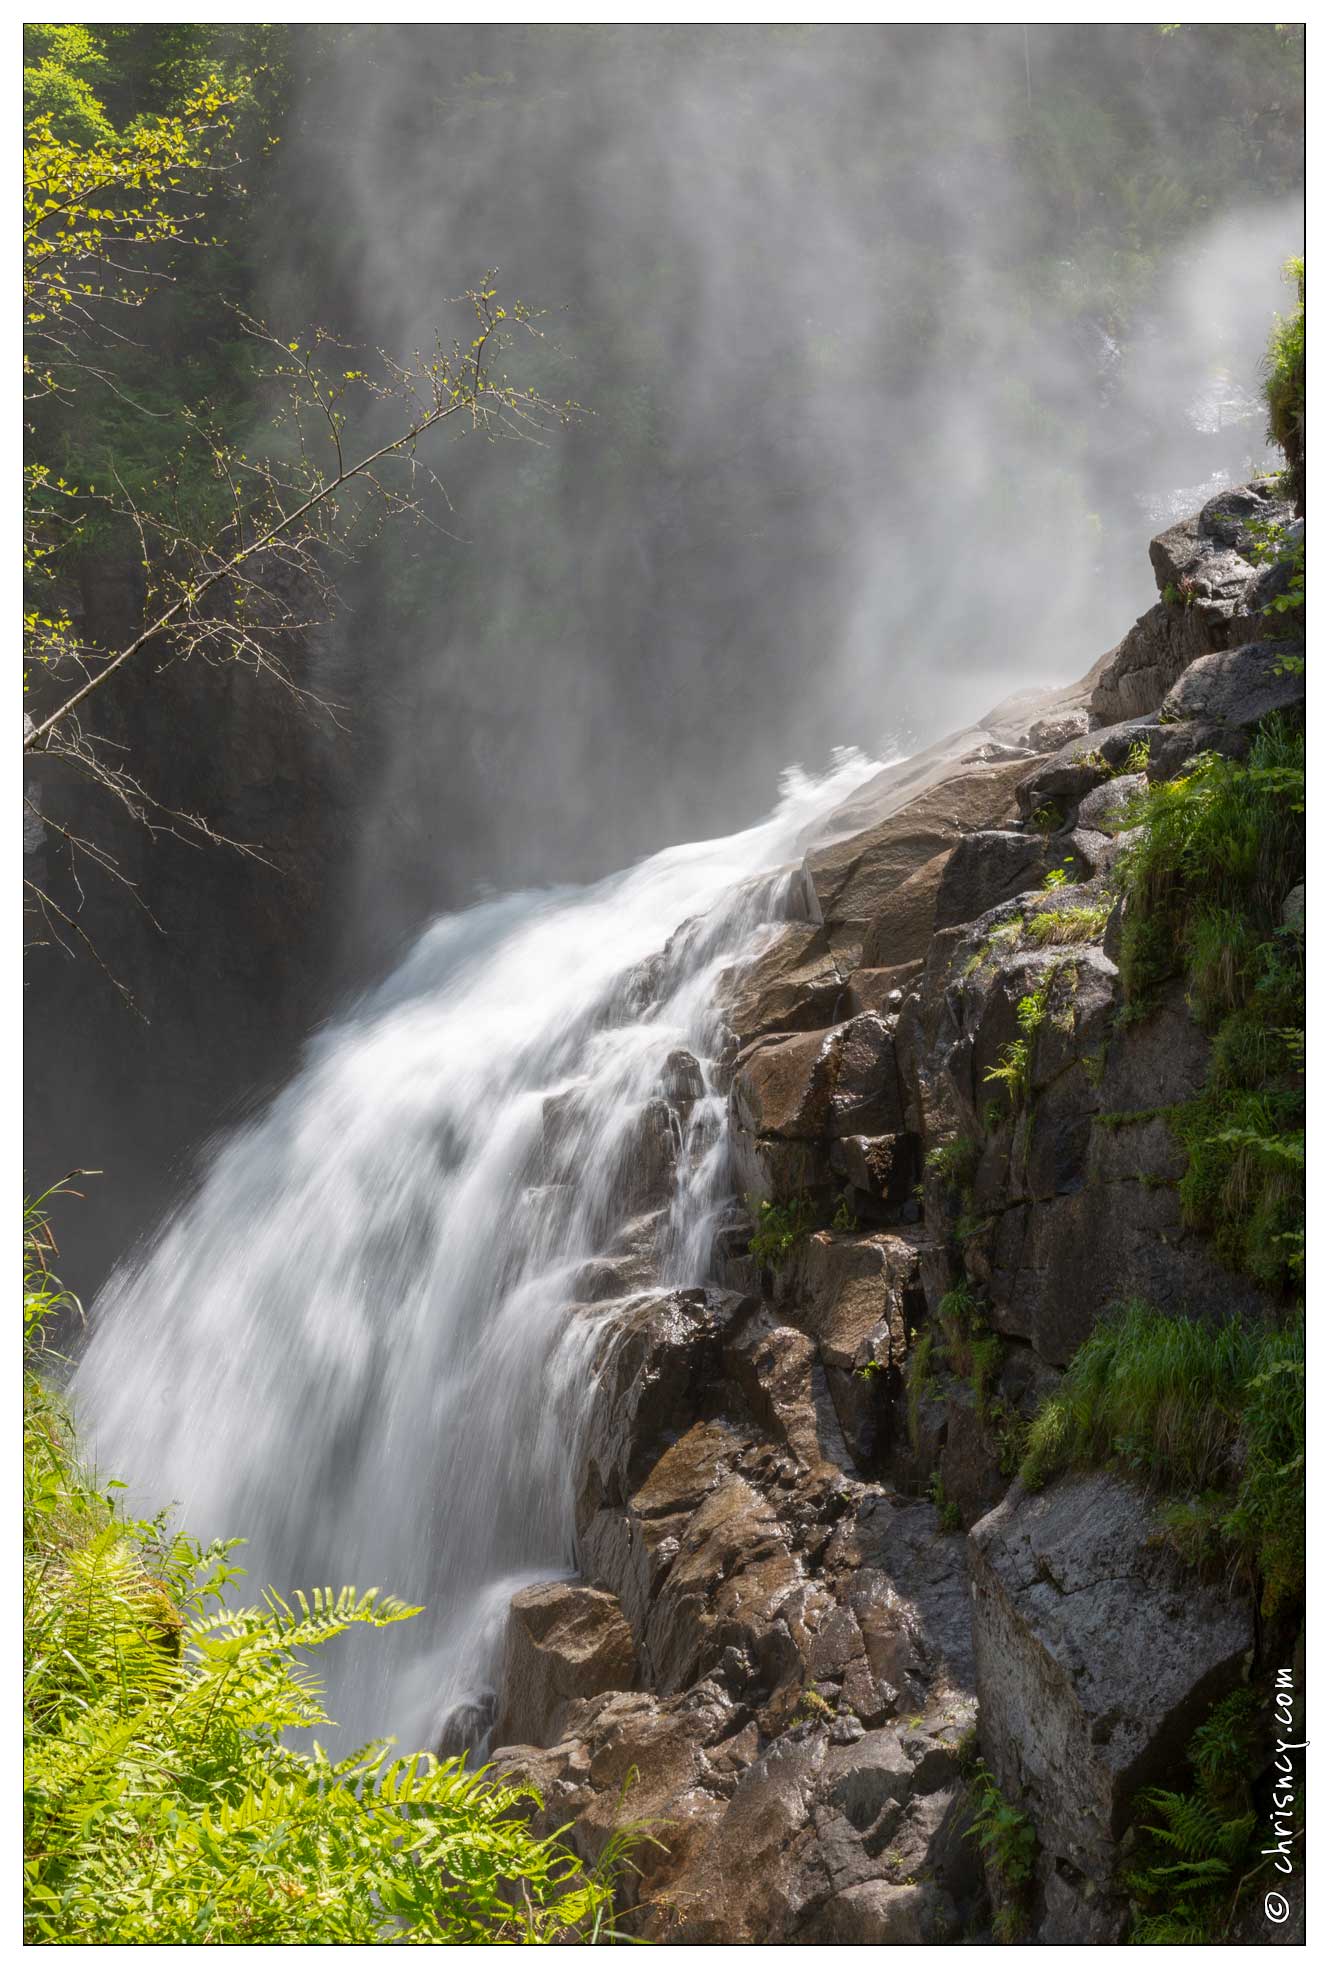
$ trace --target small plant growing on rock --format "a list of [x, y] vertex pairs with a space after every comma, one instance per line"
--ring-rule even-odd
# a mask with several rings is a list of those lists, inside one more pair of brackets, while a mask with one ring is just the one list
[[933, 1336], [930, 1329], [925, 1328], [914, 1337], [909, 1355], [906, 1376], [906, 1405], [907, 1431], [910, 1445], [915, 1454], [919, 1453], [921, 1438], [921, 1404], [934, 1383], [931, 1366]]
[[1046, 802], [1032, 813], [1029, 820], [1029, 825], [1046, 839], [1064, 826], [1064, 815], [1056, 805]]
[[938, 1469], [933, 1474], [929, 1487], [928, 1494], [938, 1513], [938, 1530], [944, 1534], [955, 1534], [963, 1528], [958, 1504], [946, 1497], [941, 1473]]
[[998, 1941], [1009, 1944], [1020, 1939], [1028, 1924], [1038, 1850], [1037, 1834], [1028, 1815], [1006, 1800], [986, 1766], [979, 1761], [972, 1781], [970, 1793], [973, 1817], [965, 1836], [976, 1840], [982, 1853], [994, 1913], [993, 1932]]
[[832, 1721], [836, 1711], [815, 1687], [809, 1687], [802, 1692], [792, 1714], [791, 1726], [810, 1721]]
[[1041, 885], [1042, 889], [1049, 892], [1066, 886], [1074, 867], [1074, 858], [1067, 856], [1061, 865], [1049, 871]]
[[1265, 386], [1269, 412], [1268, 435], [1283, 451], [1287, 459], [1290, 488], [1300, 510], [1304, 507], [1305, 433], [1305, 274], [1304, 257], [1290, 258], [1283, 273], [1296, 292], [1295, 307], [1285, 316], [1276, 318], [1265, 358]]
[[756, 1228], [748, 1246], [749, 1254], [761, 1264], [777, 1267], [785, 1262], [796, 1245], [817, 1227], [818, 1213], [812, 1199], [805, 1194], [782, 1204], [765, 1198], [758, 1203], [756, 1211]]
[[997, 1062], [984, 1071], [984, 1082], [1001, 1084], [1005, 1087], [1012, 1110], [1018, 1108], [1027, 1093], [1030, 1067], [1030, 1049], [1027, 1041], [1023, 1039], [1007, 1043], [1002, 1049]]
[[1026, 936], [1036, 946], [1094, 943], [1101, 937], [1112, 908], [1111, 899], [1101, 898], [1088, 904], [1056, 906], [1033, 916], [1026, 927]]
[[857, 1216], [853, 1209], [847, 1190], [840, 1198], [830, 1226], [833, 1231], [840, 1233], [852, 1233], [858, 1230]]
[[949, 1189], [964, 1189], [971, 1183], [979, 1155], [979, 1145], [970, 1138], [961, 1136], [930, 1149], [925, 1158], [925, 1169], [936, 1177]]

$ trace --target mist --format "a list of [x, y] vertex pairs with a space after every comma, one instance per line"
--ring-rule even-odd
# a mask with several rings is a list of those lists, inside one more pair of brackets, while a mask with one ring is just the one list
[[[891, 751], [965, 724], [1015, 688], [1079, 676], [1153, 598], [1144, 541], [1167, 517], [1267, 463], [1257, 377], [1285, 257], [1300, 246], [1301, 202], [1238, 178], [1191, 197], [1184, 167], [1213, 135], [1196, 117], [1207, 84], [1188, 36], [1188, 122], [1155, 67], [1174, 52], [1148, 29], [893, 28], [374, 28], [311, 36], [272, 203], [267, 312], [284, 323], [320, 320], [397, 352], [426, 344], [454, 294], [496, 266], [500, 291], [547, 309], [534, 374], [590, 413], [542, 450], [442, 448], [453, 538], [414, 533], [359, 567], [325, 664], [368, 732], [347, 918], [376, 961], [430, 913], [492, 886], [593, 877], [675, 839], [733, 828], [765, 806], [781, 766], [819, 767], [838, 743]], [[1177, 160], [1176, 178], [1132, 179], [1116, 134], [1094, 121], [1097, 97]], [[1155, 267], [1144, 234], [1169, 242]]]

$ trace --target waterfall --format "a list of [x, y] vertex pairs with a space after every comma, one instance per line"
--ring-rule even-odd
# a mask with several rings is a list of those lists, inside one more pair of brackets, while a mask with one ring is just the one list
[[434, 923], [392, 976], [311, 1042], [304, 1066], [264, 1112], [221, 1145], [195, 1197], [111, 1281], [94, 1308], [90, 1341], [72, 1384], [78, 1414], [100, 1469], [132, 1480], [131, 1506], [150, 1512], [172, 1503], [193, 1537], [245, 1534], [249, 1586], [374, 1585], [424, 1607], [419, 1618], [385, 1632], [344, 1636], [327, 1660], [328, 1702], [346, 1748], [391, 1732], [408, 1748], [485, 1738], [508, 1601], [519, 1585], [568, 1573], [573, 1564], [574, 1483], [598, 1346], [633, 1292], [705, 1281], [713, 1224], [729, 1198], [716, 981], [761, 948], [785, 913], [790, 861], [876, 765], [846, 752], [820, 780], [792, 771], [768, 820], [728, 839], [675, 847], [591, 887], [503, 896]]

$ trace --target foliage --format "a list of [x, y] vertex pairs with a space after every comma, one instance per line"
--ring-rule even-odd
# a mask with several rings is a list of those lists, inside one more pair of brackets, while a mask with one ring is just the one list
[[940, 1469], [934, 1471], [928, 1486], [928, 1495], [938, 1514], [938, 1529], [942, 1534], [951, 1535], [964, 1529], [959, 1508], [955, 1501], [947, 1498]]
[[114, 135], [104, 106], [94, 89], [106, 64], [106, 53], [85, 25], [26, 24], [24, 38], [23, 105], [25, 128], [44, 120], [63, 140], [85, 145], [108, 141]]
[[914, 1336], [909, 1353], [905, 1379], [907, 1432], [911, 1447], [916, 1455], [921, 1448], [921, 1406], [934, 1382], [932, 1367], [933, 1336], [930, 1329], [925, 1327]]
[[984, 1083], [999, 1083], [1005, 1087], [1012, 1109], [1018, 1108], [1029, 1091], [1030, 1049], [1028, 1041], [1022, 1038], [1004, 1045], [995, 1064], [984, 1071]]
[[961, 1136], [931, 1148], [925, 1158], [925, 1169], [937, 1178], [948, 1189], [966, 1190], [971, 1182], [980, 1152], [978, 1144], [969, 1138]]
[[[252, 100], [252, 77], [200, 72], [190, 29], [171, 71], [182, 96], [163, 112], [139, 114], [118, 130], [108, 117], [56, 115], [33, 98], [25, 136], [23, 236], [24, 370], [30, 417], [25, 475], [25, 692], [34, 695], [22, 745], [94, 784], [138, 824], [224, 840], [205, 815], [164, 809], [132, 768], [82, 722], [88, 700], [145, 656], [241, 665], [309, 703], [289, 664], [311, 627], [336, 612], [332, 567], [394, 518], [425, 519], [422, 489], [447, 493], [419, 453], [421, 439], [448, 423], [494, 438], [530, 437], [573, 412], [511, 382], [500, 364], [515, 331], [537, 338], [532, 311], [484, 283], [466, 293], [467, 331], [401, 359], [352, 357], [327, 330], [276, 334], [223, 293], [218, 272], [193, 299], [208, 308], [213, 360], [225, 382], [212, 396], [176, 394], [177, 372], [149, 361], [138, 327], [149, 302], [174, 289], [184, 259], [215, 269], [225, 253], [212, 226], [241, 158], [241, 107]], [[54, 583], [92, 545], [112, 550], [136, 575], [138, 628], [115, 650], [79, 643]], [[36, 941], [91, 947], [78, 919], [84, 895], [74, 868], [64, 904], [29, 876], [24, 891]], [[58, 833], [73, 860], [132, 887], [113, 853], [38, 809], [32, 785], [24, 799], [34, 818]], [[103, 62], [100, 30], [58, 30], [62, 76]], [[67, 440], [96, 423], [106, 464], [72, 476], [65, 462]], [[85, 406], [86, 395], [107, 401], [99, 416]]]
[[1057, 905], [1035, 914], [1026, 925], [1025, 934], [1036, 947], [1045, 947], [1062, 944], [1093, 943], [1101, 937], [1112, 907], [1111, 899], [1101, 898], [1087, 904]]
[[[1273, 616], [1296, 615], [1304, 611], [1306, 598], [1306, 569], [1304, 529], [1300, 530], [1297, 538], [1289, 541], [1286, 528], [1280, 523], [1255, 521], [1248, 524], [1247, 531], [1253, 537], [1252, 558], [1259, 564], [1287, 569], [1287, 582], [1269, 603], [1266, 613]], [[1281, 672], [1295, 668], [1299, 660], [1284, 655], [1276, 661], [1275, 668]]]
[[827, 1721], [833, 1719], [835, 1712], [832, 1706], [814, 1686], [803, 1690], [795, 1707], [791, 1719], [791, 1726], [806, 1722]]
[[1286, 455], [1293, 492], [1299, 508], [1305, 505], [1305, 259], [1294, 257], [1288, 261], [1284, 274], [1295, 289], [1296, 303], [1287, 315], [1275, 319], [1265, 358], [1266, 394], [1269, 410], [1269, 437]]
[[1030, 815], [1029, 825], [1047, 840], [1065, 824], [1064, 816], [1060, 808], [1050, 803], [1045, 803]]
[[757, 1202], [756, 1228], [748, 1246], [749, 1254], [761, 1264], [778, 1266], [784, 1263], [795, 1246], [818, 1228], [819, 1214], [814, 1200], [805, 1192], [784, 1204], [765, 1198]]
[[840, 1198], [831, 1220], [830, 1228], [837, 1233], [846, 1234], [857, 1232], [858, 1222], [848, 1190]]
[[371, 1592], [320, 1590], [286, 1600], [269, 1590], [258, 1607], [229, 1605], [234, 1540], [202, 1548], [164, 1524], [126, 1519], [81, 1463], [66, 1408], [43, 1380], [45, 1332], [63, 1297], [48, 1268], [52, 1247], [42, 1198], [25, 1215], [24, 1533], [25, 1939], [57, 1943], [526, 1942], [610, 1939], [614, 1886], [642, 1829], [625, 1830], [593, 1870], [553, 1838], [536, 1838], [527, 1818], [536, 1793], [425, 1755], [395, 1757], [380, 1743], [338, 1760], [284, 1743], [286, 1731], [330, 1725], [304, 1656], [352, 1627], [391, 1626], [418, 1611]]
[[999, 1941], [1009, 1943], [1019, 1940], [1028, 1922], [1038, 1851], [1037, 1834], [1028, 1815], [1006, 1800], [988, 1768], [980, 1760], [970, 1786], [972, 1820], [964, 1836], [975, 1839], [981, 1851], [994, 1908], [994, 1933]]
[[[1032, 1491], [1068, 1467], [1115, 1465], [1173, 1500], [1193, 1500], [1186, 1519], [1171, 1518], [1183, 1556], [1200, 1557], [1202, 1520], [1211, 1526], [1229, 1562], [1259, 1582], [1266, 1616], [1297, 1600], [1304, 1583], [1304, 1331], [1299, 1325], [1251, 1330], [1236, 1318], [1215, 1326], [1160, 1312], [1134, 1300], [1093, 1331], [1074, 1356], [1056, 1393], [1043, 1404], [1033, 1422], [1019, 1475]], [[1220, 1516], [1213, 1505], [1214, 1492], [1226, 1499]]]
[[1186, 1754], [1193, 1785], [1185, 1792], [1153, 1787], [1142, 1792], [1135, 1802], [1136, 1840], [1123, 1883], [1132, 1900], [1131, 1941], [1140, 1945], [1211, 1944], [1230, 1937], [1240, 1906], [1242, 1888], [1250, 1884], [1258, 1863], [1257, 1817], [1252, 1800], [1252, 1775], [1258, 1767], [1263, 1704], [1257, 1692], [1247, 1686], [1220, 1701], [1190, 1739]]
[[1193, 1014], [1215, 1034], [1204, 1092], [1174, 1112], [1171, 1124], [1187, 1151], [1188, 1166], [1180, 1191], [1185, 1220], [1213, 1237], [1221, 1257], [1273, 1291], [1298, 1283], [1304, 1265], [1304, 942], [1297, 928], [1282, 924], [1282, 903], [1304, 870], [1304, 733], [1287, 718], [1273, 718], [1260, 729], [1244, 765], [1206, 754], [1188, 774], [1150, 788], [1137, 809], [1143, 837], [1124, 859], [1127, 900], [1121, 959], [1128, 1008], [1146, 1009], [1171, 977], [1182, 976]]

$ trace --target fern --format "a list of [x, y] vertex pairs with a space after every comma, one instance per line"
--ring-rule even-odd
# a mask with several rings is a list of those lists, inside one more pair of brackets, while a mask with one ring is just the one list
[[615, 1888], [649, 1829], [623, 1824], [594, 1868], [529, 1825], [536, 1792], [430, 1756], [394, 1756], [380, 1743], [337, 1763], [283, 1742], [286, 1731], [330, 1727], [318, 1681], [303, 1657], [354, 1627], [388, 1628], [419, 1611], [374, 1591], [322, 1588], [236, 1607], [225, 1597], [239, 1575], [230, 1559], [236, 1540], [201, 1547], [157, 1521], [124, 1520], [82, 1469], [67, 1412], [37, 1372], [61, 1288], [51, 1277], [41, 1200], [25, 1223], [24, 1534], [24, 1939], [62, 1943], [537, 1943], [612, 1940]]
[[1193, 1734], [1187, 1748], [1187, 1761], [1196, 1782], [1189, 1792], [1157, 1787], [1141, 1792], [1134, 1803], [1138, 1842], [1123, 1884], [1133, 1903], [1132, 1943], [1214, 1943], [1228, 1934], [1251, 1869], [1258, 1820], [1250, 1794], [1259, 1741], [1262, 1704], [1256, 1691], [1245, 1686], [1222, 1700]]

